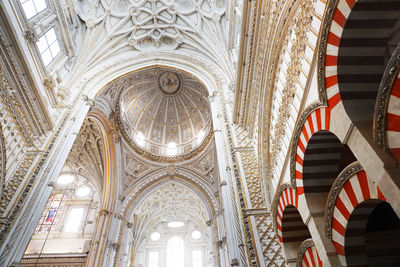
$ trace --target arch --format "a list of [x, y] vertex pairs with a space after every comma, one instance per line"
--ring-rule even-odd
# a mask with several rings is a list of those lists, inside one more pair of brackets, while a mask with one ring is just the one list
[[320, 104], [314, 104], [309, 107], [302, 115], [298, 122], [292, 143], [290, 168], [291, 174], [291, 183], [293, 187], [295, 187], [299, 195], [304, 194], [303, 175], [303, 170], [304, 156], [307, 145], [310, 139], [316, 132], [324, 130], [329, 130], [330, 126], [330, 109], [328, 108], [320, 107]]
[[137, 205], [149, 194], [160, 187], [169, 182], [176, 182], [183, 185], [193, 191], [206, 205], [205, 207], [211, 219], [217, 213], [218, 205], [212, 190], [201, 177], [193, 172], [189, 172], [183, 169], [179, 168], [176, 169], [175, 173], [166, 173], [166, 170], [163, 168], [147, 174], [141, 178], [138, 182], [130, 187], [125, 193], [128, 197], [124, 202], [121, 209], [117, 213], [125, 217], [129, 218]]
[[313, 134], [309, 140], [304, 153], [302, 183], [303, 181], [303, 189], [307, 205], [311, 214], [323, 213], [327, 197], [332, 185], [339, 174], [345, 167], [356, 160], [353, 154], [347, 145], [341, 143], [341, 142], [331, 131], [321, 130]]
[[272, 206], [273, 218], [274, 227], [278, 235], [278, 237], [281, 243], [283, 242], [282, 233], [282, 222], [283, 212], [285, 208], [289, 205], [291, 205], [296, 208], [298, 208], [298, 195], [295, 189], [292, 188], [291, 185], [287, 184], [282, 184], [278, 189], [275, 195], [275, 198]]
[[[228, 88], [228, 81], [232, 78], [218, 66], [206, 61], [203, 57], [194, 58], [187, 54], [163, 52], [145, 53], [140, 57], [134, 56], [130, 53], [124, 54], [120, 57], [113, 58], [101, 63], [97, 64], [94, 68], [86, 70], [75, 79], [71, 81], [67, 86], [84, 95], [87, 103], [91, 103], [91, 99], [95, 97], [104, 89], [107, 84], [120, 77], [141, 69], [153, 66], [173, 67], [189, 73], [198, 78], [206, 87], [210, 96], [210, 101], [214, 101], [219, 98], [221, 88]], [[197, 186], [199, 192], [203, 192], [202, 196], [207, 196], [213, 204], [207, 204], [207, 210], [212, 214], [216, 213], [217, 202], [213, 196], [213, 190], [211, 192], [198, 182], [191, 183]], [[213, 126], [217, 128], [221, 123], [218, 115], [218, 105], [211, 105], [212, 118]], [[120, 218], [128, 218], [127, 211], [133, 211], [125, 208], [132, 206], [126, 199], [122, 205], [122, 209], [116, 212]], [[127, 221], [123, 220], [121, 227], [115, 231], [119, 243], [126, 234]], [[145, 188], [141, 184], [132, 196], [139, 197]], [[169, 176], [165, 172], [161, 175], [159, 171], [160, 176], [156, 177], [166, 181]], [[149, 186], [155, 183], [155, 178], [153, 177], [144, 185]], [[122, 256], [123, 249], [118, 250], [120, 256], [116, 258], [116, 265]], [[108, 218], [112, 216], [105, 208], [103, 215]], [[179, 181], [189, 180], [187, 176]], [[81, 109], [86, 113], [86, 107]], [[113, 171], [118, 171], [114, 167]], [[96, 245], [99, 249], [101, 247]]]
[[114, 212], [117, 195], [117, 189], [118, 181], [116, 163], [116, 151], [115, 140], [112, 135], [112, 127], [109, 120], [107, 118], [102, 112], [96, 111], [92, 111], [87, 114], [87, 117], [93, 119], [98, 126], [101, 132], [104, 145], [104, 167], [102, 181], [102, 191], [99, 216], [96, 221], [96, 227], [93, 240], [94, 245], [90, 248], [86, 263], [89, 266], [95, 266], [100, 265], [100, 263], [103, 259], [105, 252], [106, 243], [108, 240], [108, 234], [101, 234], [104, 233], [109, 233], [111, 224], [112, 217], [110, 215]]
[[87, 117], [93, 119], [97, 123], [102, 134], [102, 138], [104, 143], [104, 168], [102, 190], [102, 209], [108, 210], [112, 210], [115, 204], [117, 191], [116, 193], [118, 183], [117, 178], [116, 162], [115, 147], [115, 141], [112, 135], [112, 127], [107, 117], [101, 112], [96, 110], [88, 113]]
[[[122, 244], [123, 239], [127, 237], [129, 225], [135, 210], [146, 197], [147, 196], [156, 190], [169, 183], [177, 183], [182, 185], [196, 194], [202, 202], [209, 218], [210, 222], [215, 221], [219, 209], [217, 203], [218, 203], [209, 187], [201, 180], [199, 176], [194, 173], [188, 173], [178, 168], [172, 173], [166, 173], [166, 169], [160, 169], [154, 172], [147, 174], [139, 180], [140, 184], [136, 184], [125, 192], [128, 197], [121, 206], [123, 207], [117, 213], [126, 223], [120, 226], [118, 236], [118, 243]], [[217, 228], [211, 230], [211, 238], [215, 251], [217, 251], [216, 243], [217, 233], [216, 234]], [[116, 261], [115, 264], [117, 264], [122, 254], [128, 247], [124, 243], [125, 248], [119, 249], [120, 257], [116, 257]]]
[[299, 203], [301, 200], [295, 189], [293, 189], [289, 184], [282, 184], [279, 188], [275, 197], [273, 205], [273, 221], [279, 240], [283, 246], [287, 260], [291, 260], [292, 263], [296, 262], [296, 258], [298, 257], [298, 251], [301, 245], [305, 240], [309, 240], [311, 236], [309, 229], [305, 224], [299, 210]]
[[400, 110], [399, 102], [400, 94], [400, 45], [398, 45], [387, 65], [381, 82], [375, 107], [374, 128], [374, 142], [380, 147], [391, 152], [392, 156], [396, 159], [397, 163], [400, 163], [400, 145], [398, 141], [399, 140]]
[[163, 52], [164, 53], [156, 53], [144, 53], [139, 57], [128, 54], [121, 57], [109, 59], [109, 61], [102, 63], [80, 76], [75, 80], [71, 81], [70, 88], [76, 88], [76, 91], [86, 95], [90, 98], [93, 98], [101, 92], [104, 87], [114, 80], [133, 72], [146, 68], [154, 66], [173, 67], [189, 73], [199, 79], [206, 87], [210, 96], [220, 88], [227, 86], [231, 77], [219, 67], [209, 62], [206, 63], [202, 57], [194, 58], [189, 55]]
[[346, 262], [347, 266], [358, 266], [362, 265], [375, 266], [379, 264], [386, 266], [399, 266], [400, 262], [400, 258], [398, 254], [398, 249], [400, 245], [400, 220], [389, 203], [381, 200], [371, 199], [362, 202], [356, 206], [349, 219], [345, 234], [345, 248]]
[[184, 242], [182, 238], [178, 237], [174, 236], [176, 237], [173, 237], [168, 240], [167, 257], [167, 267], [183, 267], [184, 263]]
[[312, 239], [307, 239], [302, 242], [302, 243], [299, 248], [297, 257], [296, 266], [297, 267], [322, 267], [323, 265], [321, 260], [318, 254], [318, 252]]
[[[321, 73], [319, 79], [320, 86], [326, 89], [325, 98], [330, 108], [334, 107], [341, 101], [347, 113], [353, 122], [359, 126], [372, 127], [374, 108], [378, 89], [386, 63], [387, 54], [392, 52], [390, 36], [398, 29], [397, 23], [400, 16], [400, 6], [386, 1], [350, 0], [332, 0], [327, 5], [327, 14], [323, 25], [330, 29], [323, 32], [319, 58], [319, 69]], [[366, 131], [367, 136], [372, 134]]]
[[364, 171], [359, 163], [354, 163], [346, 168], [339, 176], [332, 188], [329, 194], [328, 202], [326, 212], [326, 234], [331, 240], [342, 264], [346, 267], [346, 252], [345, 248], [346, 232], [347, 231], [350, 217], [358, 205], [368, 200], [380, 200], [386, 202], [386, 199], [377, 185], [368, 179], [365, 171]]
[[[304, 80], [307, 73], [312, 72], [313, 65], [310, 54], [313, 54], [317, 49], [318, 39], [309, 34], [313, 32], [318, 35], [320, 30], [321, 20], [324, 14], [325, 2], [320, 0], [312, 1], [307, 0], [302, 2], [294, 1], [290, 1], [283, 5], [285, 12], [282, 16], [285, 23], [281, 23], [277, 25], [277, 31], [282, 32], [276, 41], [277, 45], [272, 48], [265, 48], [262, 63], [264, 68], [268, 70], [271, 74], [270, 83], [273, 88], [262, 92], [266, 105], [259, 105], [260, 113], [265, 115], [258, 117], [258, 134], [260, 157], [266, 157], [265, 154], [269, 154], [268, 163], [259, 162], [263, 171], [263, 165], [268, 166], [268, 171], [265, 175], [271, 177], [268, 179], [278, 179], [279, 175], [279, 171], [283, 166], [283, 162], [278, 158], [285, 158], [287, 150], [283, 144], [289, 143], [294, 129], [299, 110], [301, 109], [303, 95], [307, 95], [310, 88]], [[302, 72], [293, 71], [298, 65], [302, 66]], [[269, 129], [269, 135], [265, 136], [265, 128]], [[297, 24], [303, 25], [297, 30], [295, 30]], [[275, 55], [270, 57], [273, 61], [272, 65], [268, 54]], [[254, 110], [257, 106], [245, 109], [248, 110]], [[264, 138], [270, 139], [266, 144]], [[240, 118], [239, 114], [235, 114], [236, 118]], [[250, 112], [250, 114], [256, 114], [256, 112]]]

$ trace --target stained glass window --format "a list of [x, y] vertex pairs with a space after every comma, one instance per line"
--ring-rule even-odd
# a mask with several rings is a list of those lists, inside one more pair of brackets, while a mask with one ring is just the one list
[[51, 232], [55, 231], [58, 224], [59, 219], [60, 215], [62, 212], [66, 198], [64, 194], [59, 193], [51, 196], [47, 202], [44, 210], [35, 231], [36, 233], [45, 232], [51, 231]]

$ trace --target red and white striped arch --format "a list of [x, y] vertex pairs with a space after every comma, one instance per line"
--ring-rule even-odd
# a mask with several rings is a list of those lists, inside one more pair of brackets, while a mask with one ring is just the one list
[[303, 255], [301, 265], [303, 267], [321, 267], [324, 265], [319, 257], [317, 250], [315, 246], [312, 246], [308, 248]]
[[400, 72], [393, 85], [389, 99], [388, 105], [387, 116], [387, 121], [386, 123], [387, 127], [386, 132], [388, 148], [398, 163], [400, 163]]
[[303, 168], [304, 156], [307, 145], [313, 134], [319, 131], [324, 130], [329, 130], [330, 126], [330, 116], [331, 116], [329, 108], [319, 108], [311, 113], [307, 118], [302, 128], [301, 134], [300, 134], [297, 146], [296, 157], [295, 173], [296, 183], [296, 188], [299, 195], [304, 194], [303, 179]]
[[295, 189], [291, 188], [286, 188], [282, 193], [279, 198], [277, 211], [276, 222], [278, 234], [279, 239], [281, 243], [283, 243], [282, 230], [282, 222], [283, 214], [285, 209], [288, 205], [292, 205], [297, 208], [298, 208], [298, 196]]
[[377, 185], [369, 181], [365, 171], [360, 171], [349, 178], [340, 190], [334, 207], [332, 222], [332, 241], [334, 245], [343, 266], [346, 266], [345, 253], [345, 234], [349, 219], [356, 206], [364, 201], [371, 199], [378, 199], [386, 201], [386, 199]]
[[335, 106], [341, 101], [341, 97], [339, 92], [338, 79], [338, 61], [339, 47], [345, 25], [348, 18], [354, 5], [356, 4], [357, 0], [339, 0], [336, 9], [334, 13], [327, 40], [327, 44], [325, 62], [325, 80], [327, 93], [328, 105], [331, 109]]

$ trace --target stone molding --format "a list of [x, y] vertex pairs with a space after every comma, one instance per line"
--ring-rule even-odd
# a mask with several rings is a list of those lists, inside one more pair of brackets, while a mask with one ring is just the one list
[[302, 263], [304, 255], [308, 249], [308, 248], [313, 247], [315, 247], [315, 245], [312, 239], [305, 239], [301, 244], [298, 250], [298, 252], [296, 260], [296, 267], [302, 267]]
[[382, 78], [378, 92], [377, 98], [375, 106], [374, 117], [374, 140], [377, 145], [381, 148], [387, 150], [389, 149], [388, 142], [386, 134], [387, 124], [387, 113], [389, 101], [394, 83], [398, 77], [400, 69], [400, 45], [398, 45], [392, 55], [387, 65]]
[[317, 79], [318, 83], [318, 88], [319, 100], [325, 107], [328, 104], [327, 99], [326, 87], [325, 78], [325, 66], [326, 52], [328, 40], [328, 36], [329, 34], [333, 16], [337, 6], [338, 0], [329, 0], [326, 4], [325, 11], [321, 27], [321, 31], [319, 36], [318, 53]]
[[0, 125], [0, 200], [2, 197], [5, 181], [6, 171], [7, 158], [4, 139], [2, 128]]
[[297, 148], [300, 136], [304, 125], [309, 115], [314, 111], [324, 106], [322, 103], [318, 102], [314, 102], [307, 107], [300, 116], [297, 122], [295, 127], [295, 131], [292, 137], [290, 148], [290, 178], [291, 186], [296, 189], [296, 162]]
[[335, 180], [328, 195], [327, 201], [325, 209], [325, 234], [328, 238], [332, 239], [332, 222], [335, 205], [339, 194], [345, 183], [355, 174], [363, 170], [361, 164], [357, 161], [347, 166], [338, 176]]
[[289, 188], [293, 188], [293, 186], [289, 184], [285, 183], [280, 185], [275, 194], [272, 204], [272, 209], [273, 225], [276, 233], [278, 233], [277, 228], [277, 223], [276, 225], [277, 220], [277, 216], [279, 201], [283, 191]]

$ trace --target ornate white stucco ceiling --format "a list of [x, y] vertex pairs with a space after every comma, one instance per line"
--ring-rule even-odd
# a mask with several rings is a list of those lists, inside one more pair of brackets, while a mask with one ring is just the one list
[[175, 221], [195, 220], [200, 226], [205, 226], [206, 221], [209, 220], [202, 201], [196, 194], [184, 186], [174, 182], [171, 182], [154, 191], [143, 200], [135, 211], [135, 215], [146, 220], [150, 223], [155, 223]]
[[63, 87], [74, 87], [81, 81], [91, 77], [128, 59], [132, 65], [144, 58], [149, 60], [165, 56], [172, 57], [170, 66], [176, 66], [172, 59], [181, 59], [191, 66], [194, 60], [214, 67], [225, 76], [234, 79], [235, 69], [233, 62], [237, 56], [231, 52], [228, 44], [228, 39], [230, 35], [230, 21], [227, 17], [225, 0], [90, 0], [74, 0], [75, 9], [85, 26], [82, 42], [75, 61], [75, 66], [63, 82]]
[[160, 224], [166, 224], [172, 221], [181, 221], [185, 223], [191, 222], [204, 230], [206, 229], [206, 222], [210, 219], [207, 214], [202, 201], [196, 194], [184, 186], [175, 182], [171, 182], [155, 190], [146, 197], [138, 206], [134, 213], [133, 230], [132, 232], [134, 240], [138, 241], [135, 245], [139, 245], [144, 238]]
[[132, 73], [114, 81], [105, 88], [98, 99], [106, 97], [118, 86], [118, 92], [114, 92], [114, 103], [119, 125], [119, 129], [127, 142], [141, 155], [147, 154], [150, 159], [158, 159], [163, 158], [170, 161], [180, 159], [176, 157], [190, 157], [203, 149], [210, 139], [212, 126], [210, 106], [208, 102], [208, 91], [198, 79], [188, 74], [178, 70], [158, 66], [145, 69]]
[[104, 23], [105, 28], [108, 36], [115, 37], [122, 34], [129, 33], [127, 40], [129, 45], [138, 50], [151, 50], [155, 48], [170, 48], [175, 49], [189, 39], [199, 39], [198, 35], [205, 31], [209, 31], [208, 27], [210, 23], [219, 23], [225, 12], [225, 0], [113, 0], [84, 0], [79, 3], [78, 8], [78, 12], [81, 18], [85, 21], [88, 28], [92, 28], [99, 23]]

